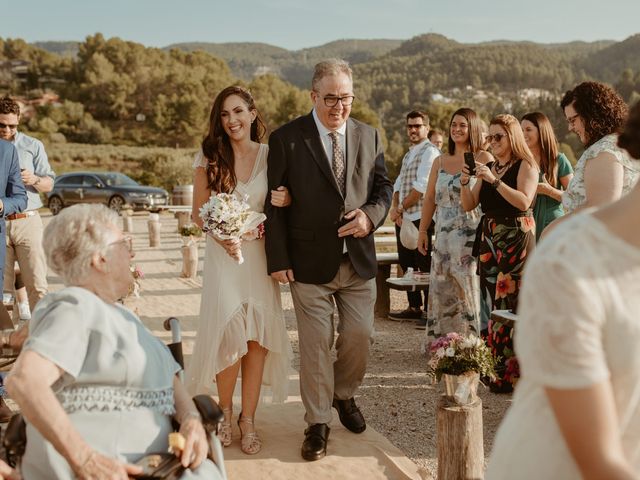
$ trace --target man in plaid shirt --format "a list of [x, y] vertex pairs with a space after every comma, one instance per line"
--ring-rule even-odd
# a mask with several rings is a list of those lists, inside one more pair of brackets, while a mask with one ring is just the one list
[[[398, 253], [400, 265], [405, 272], [410, 266], [416, 271], [429, 272], [431, 261], [431, 241], [426, 255], [420, 254], [417, 249], [409, 250], [402, 245], [400, 239], [400, 228], [403, 221], [412, 221], [417, 229], [420, 222], [423, 196], [426, 191], [428, 177], [434, 160], [441, 154], [440, 150], [428, 140], [429, 128], [429, 118], [427, 114], [421, 111], [415, 110], [407, 114], [406, 121], [407, 133], [411, 146], [403, 159], [400, 173], [395, 181], [390, 216], [391, 220], [395, 222]], [[389, 318], [393, 320], [415, 320], [418, 327], [422, 328], [426, 327], [426, 317], [422, 313], [427, 311], [428, 293], [428, 288], [424, 292], [424, 303], [421, 292], [407, 292], [409, 307], [402, 311], [390, 312]], [[433, 221], [428, 230], [429, 236], [433, 235]]]

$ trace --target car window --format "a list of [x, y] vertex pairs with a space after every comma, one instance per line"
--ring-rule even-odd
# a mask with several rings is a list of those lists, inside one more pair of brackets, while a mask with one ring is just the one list
[[83, 178], [82, 185], [85, 187], [95, 187], [97, 183], [101, 183], [98, 177], [91, 175], [84, 175]]
[[108, 173], [106, 174], [101, 174], [100, 176], [104, 183], [110, 186], [138, 186], [138, 183], [126, 175], [119, 173]]
[[58, 177], [55, 181], [55, 185], [64, 185], [81, 184], [82, 182], [82, 176], [78, 175], [69, 175], [71, 176], [62, 177]]

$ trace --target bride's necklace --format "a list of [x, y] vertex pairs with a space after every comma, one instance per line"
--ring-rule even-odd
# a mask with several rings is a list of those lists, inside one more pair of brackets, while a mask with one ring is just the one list
[[510, 159], [509, 161], [504, 164], [500, 164], [497, 160], [494, 167], [495, 173], [499, 175], [503, 173], [510, 166], [512, 162]]

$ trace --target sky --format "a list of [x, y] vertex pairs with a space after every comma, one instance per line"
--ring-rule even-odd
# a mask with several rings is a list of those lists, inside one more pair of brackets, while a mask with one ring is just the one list
[[604, 40], [621, 40], [640, 32], [640, 0], [608, 0], [592, 7], [593, 3], [585, 0], [452, 0], [326, 0], [322, 2], [305, 0], [101, 0], [1, 0], [3, 17], [11, 20], [0, 22], [0, 38], [21, 38], [27, 41], [67, 40], [82, 41], [88, 35], [100, 32], [106, 37], [115, 36], [150, 46], [161, 47], [180, 42], [262, 42], [292, 50], [321, 45], [337, 39], [406, 39], [425, 33], [438, 33], [463, 43], [473, 43], [492, 40], [527, 40], [544, 43]]

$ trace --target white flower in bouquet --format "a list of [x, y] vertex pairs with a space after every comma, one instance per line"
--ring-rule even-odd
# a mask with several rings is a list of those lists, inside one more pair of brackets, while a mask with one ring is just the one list
[[[241, 199], [233, 194], [219, 193], [211, 196], [209, 200], [200, 208], [199, 215], [203, 222], [202, 231], [210, 233], [217, 238], [223, 240], [235, 239], [240, 240], [245, 234], [259, 228], [258, 227], [267, 217], [262, 213], [251, 211], [250, 206], [247, 202], [247, 195]], [[244, 260], [241, 253], [236, 263], [242, 264]]]
[[456, 352], [455, 353], [455, 349], [451, 347], [448, 347], [445, 352], [447, 357], [454, 357]]
[[444, 357], [445, 355], [445, 349], [443, 348], [439, 348], [435, 353], [436, 358], [438, 358], [439, 359]]

